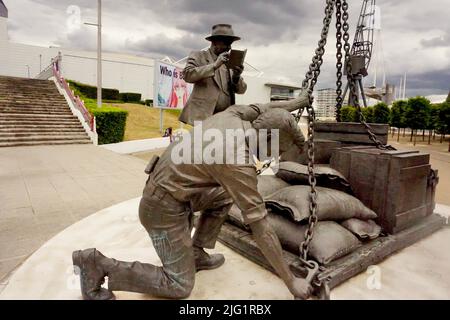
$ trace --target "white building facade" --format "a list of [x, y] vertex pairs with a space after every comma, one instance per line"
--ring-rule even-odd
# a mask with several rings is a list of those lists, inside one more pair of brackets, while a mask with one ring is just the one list
[[[0, 54], [0, 75], [17, 77], [34, 78], [51, 63], [51, 59], [61, 53], [61, 71], [64, 78], [91, 85], [96, 86], [97, 82], [97, 56], [95, 51], [85, 51], [67, 48], [43, 47], [12, 42], [9, 40], [7, 27], [8, 19], [8, 12], [2, 1], [0, 1]], [[110, 88], [117, 89], [121, 92], [130, 92], [141, 93], [142, 100], [149, 99], [153, 100], [154, 90], [154, 71], [155, 59], [119, 53], [102, 52], [102, 68], [103, 88]], [[289, 84], [278, 84], [265, 77], [261, 76], [261, 73], [244, 71], [243, 76], [248, 86], [247, 92], [243, 95], [236, 95], [236, 104], [246, 104], [258, 102], [268, 102], [272, 100], [278, 100], [280, 91], [286, 91], [285, 99], [290, 98], [290, 90], [299, 88]]]
[[336, 89], [326, 88], [328, 89], [320, 89], [315, 91], [314, 94], [315, 95], [314, 104], [315, 113], [317, 118], [326, 119], [335, 119], [336, 101], [337, 96]]

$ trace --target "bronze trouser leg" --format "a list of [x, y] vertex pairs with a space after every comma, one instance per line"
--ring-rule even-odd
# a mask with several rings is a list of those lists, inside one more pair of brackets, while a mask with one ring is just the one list
[[194, 246], [204, 248], [214, 248], [220, 231], [221, 227], [226, 220], [227, 216], [232, 205], [231, 203], [224, 206], [214, 209], [208, 209], [201, 211], [201, 214], [197, 223], [195, 233], [193, 239]]
[[195, 212], [200, 210], [201, 214], [196, 224], [196, 230], [193, 238], [194, 246], [205, 248], [214, 248], [222, 225], [226, 219], [233, 202], [227, 192], [221, 187], [215, 187], [192, 198], [191, 203], [192, 210]]
[[139, 214], [141, 222], [148, 232], [155, 248], [161, 260], [163, 267], [137, 262], [125, 262], [109, 259], [106, 270], [109, 278], [108, 286], [111, 291], [128, 291], [152, 294], [156, 296], [172, 298], [183, 298], [189, 295], [194, 285], [195, 277], [195, 261], [189, 229], [189, 211], [186, 206], [178, 202], [164, 198], [160, 199], [154, 195], [141, 199]]

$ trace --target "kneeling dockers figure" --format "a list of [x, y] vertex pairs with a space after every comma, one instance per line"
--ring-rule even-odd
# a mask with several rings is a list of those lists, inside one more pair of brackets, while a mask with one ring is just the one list
[[[233, 203], [239, 207], [246, 223], [250, 226], [253, 237], [261, 251], [294, 296], [298, 298], [307, 298], [311, 292], [311, 287], [305, 280], [294, 276], [283, 258], [280, 242], [266, 218], [267, 213], [262, 197], [257, 190], [257, 171], [251, 160], [254, 155], [277, 139], [280, 154], [295, 144], [302, 149], [305, 141], [291, 112], [308, 105], [308, 96], [304, 91], [298, 98], [288, 101], [246, 105], [235, 105], [200, 122], [187, 134], [174, 141], [156, 161], [151, 161], [146, 171], [149, 175], [139, 207], [139, 218], [151, 238], [154, 247], [162, 263], [162, 267], [140, 262], [125, 262], [106, 257], [96, 249], [79, 250], [72, 253], [75, 270], [80, 275], [82, 298], [99, 300], [114, 299], [113, 291], [130, 291], [168, 298], [185, 298], [189, 296], [194, 286], [196, 271], [221, 267], [225, 260], [222, 254], [208, 254], [204, 249], [213, 249], [221, 228]], [[252, 143], [249, 135], [231, 145], [225, 138], [231, 132], [240, 130], [256, 132], [256, 143]], [[211, 146], [203, 143], [204, 137], [209, 135], [217, 137], [214, 143], [218, 148], [206, 155]], [[191, 238], [193, 212], [201, 212]], [[198, 139], [195, 132], [200, 126], [205, 134]], [[245, 161], [228, 161], [237, 154]], [[108, 289], [100, 287], [108, 276]], [[268, 147], [268, 155], [275, 152]], [[269, 132], [279, 132], [277, 137]], [[190, 146], [189, 150], [180, 147]]]

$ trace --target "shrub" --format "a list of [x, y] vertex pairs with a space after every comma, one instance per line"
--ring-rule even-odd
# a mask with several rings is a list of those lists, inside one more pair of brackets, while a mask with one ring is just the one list
[[153, 106], [153, 100], [151, 99], [147, 99], [144, 101], [146, 106]]
[[87, 107], [90, 113], [96, 117], [96, 125], [98, 136], [98, 144], [104, 144], [122, 142], [124, 137], [127, 116], [128, 112], [119, 108], [107, 106], [103, 106], [101, 109], [96, 107], [95, 103], [86, 103], [86, 107]]
[[141, 100], [141, 94], [139, 93], [130, 93], [124, 92], [126, 93], [120, 93], [119, 95], [119, 99], [124, 102], [135, 102], [139, 103]]
[[351, 106], [345, 106], [340, 109], [341, 121], [344, 122], [359, 122], [359, 120], [357, 110], [355, 107]]
[[[77, 82], [70, 80], [66, 80], [69, 84], [72, 89], [73, 90], [74, 90], [76, 94], [84, 97], [92, 99], [96, 99], [97, 97], [97, 87]], [[109, 100], [119, 100], [119, 90], [115, 89], [102, 88], [102, 99]]]
[[366, 122], [369, 123], [373, 123], [374, 119], [374, 108], [370, 106], [366, 107], [362, 107], [361, 110], [362, 113]]
[[165, 109], [164, 111], [171, 114], [178, 116], [181, 114], [182, 110], [180, 109]]

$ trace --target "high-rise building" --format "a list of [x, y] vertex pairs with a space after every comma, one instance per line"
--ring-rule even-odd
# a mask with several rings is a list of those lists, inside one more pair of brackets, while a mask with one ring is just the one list
[[326, 88], [328, 89], [320, 89], [315, 92], [315, 96], [314, 103], [315, 113], [317, 118], [330, 118], [334, 119], [335, 117], [336, 94], [336, 89]]

